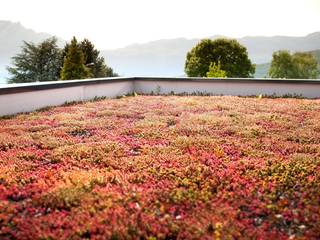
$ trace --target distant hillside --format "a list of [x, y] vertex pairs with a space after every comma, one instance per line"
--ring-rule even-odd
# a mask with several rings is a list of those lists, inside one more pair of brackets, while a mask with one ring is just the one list
[[[15, 55], [19, 52], [23, 42], [24, 41], [30, 42], [31, 41], [37, 43], [42, 41], [47, 38], [52, 37], [52, 35], [45, 33], [38, 33], [30, 29], [26, 28], [19, 23], [15, 23], [8, 21], [0, 21], [0, 79], [0, 83], [7, 75], [6, 70], [6, 66], [10, 64], [11, 60], [11, 57]], [[61, 39], [58, 40], [59, 45], [64, 45], [64, 41]]]
[[112, 67], [121, 75], [127, 75], [125, 76], [136, 75], [142, 76], [151, 75], [174, 76], [179, 76], [185, 74], [180, 70], [184, 68], [184, 64], [186, 52], [194, 46], [199, 40], [197, 39], [192, 39], [179, 38], [175, 39], [154, 41], [143, 44], [135, 44], [119, 49], [102, 51], [102, 54], [105, 58], [108, 64]]
[[240, 43], [247, 47], [249, 54], [250, 58], [257, 64], [264, 63], [271, 61], [273, 52], [284, 49], [295, 52], [298, 51], [311, 51], [316, 49], [320, 49], [320, 32], [316, 32], [303, 37], [289, 37], [285, 36], [263, 37], [246, 37], [238, 39]]
[[320, 64], [320, 49], [317, 50], [309, 51], [308, 52], [310, 53], [316, 58], [319, 64]]
[[[100, 51], [106, 60], [107, 64], [113, 68], [119, 74], [125, 76], [184, 76], [184, 65], [187, 52], [200, 41], [200, 39], [194, 39], [178, 38], [176, 39], [159, 40], [141, 44], [134, 44], [120, 49]], [[315, 49], [320, 49], [320, 31], [303, 37], [285, 37], [281, 36], [269, 37], [246, 37], [238, 39], [240, 43], [247, 47], [250, 59], [256, 64], [267, 63], [271, 61], [273, 52], [282, 49], [286, 49], [292, 51], [311, 51]], [[51, 36], [50, 34], [44, 33], [38, 33], [30, 29], [26, 28], [19, 23], [13, 23], [9, 21], [0, 21], [0, 83], [7, 75], [6, 66], [10, 65], [11, 57], [17, 54], [20, 50], [23, 41], [31, 41], [37, 43]], [[268, 67], [267, 65], [257, 65], [257, 77], [264, 77]], [[65, 41], [59, 38], [59, 45], [63, 46]], [[213, 36], [209, 38], [215, 39], [222, 36]]]
[[257, 64], [256, 67], [255, 75], [254, 73], [255, 78], [264, 78], [268, 77], [268, 75], [269, 69], [271, 64], [269, 63], [265, 63], [263, 64]]
[[[106, 50], [101, 52], [106, 58], [108, 64], [115, 69], [115, 71], [123, 75], [153, 75], [176, 76], [180, 76], [184, 74], [184, 65], [186, 54], [201, 39], [194, 39], [176, 38], [178, 39], [160, 40], [142, 44], [136, 44], [114, 50]], [[247, 47], [250, 59], [257, 64], [265, 63], [271, 61], [273, 51], [284, 49], [292, 51], [310, 51], [316, 49], [320, 49], [320, 31], [303, 37], [287, 37], [283, 36], [267, 37], [246, 37], [238, 39], [240, 43]], [[212, 39], [214, 39], [221, 36], [213, 36]]]
[[[259, 64], [256, 65], [256, 69], [255, 76], [257, 78], [263, 78], [268, 77], [268, 75], [269, 69], [271, 65], [270, 61], [269, 63]], [[320, 48], [319, 50], [307, 51], [307, 53], [311, 53], [317, 60], [319, 68], [320, 71]]]

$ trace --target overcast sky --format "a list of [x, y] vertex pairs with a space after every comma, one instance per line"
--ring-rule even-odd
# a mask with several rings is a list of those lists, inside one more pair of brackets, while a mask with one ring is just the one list
[[275, 35], [302, 36], [315, 31], [320, 31], [320, 0], [26, 0], [2, 0], [0, 20], [7, 20], [18, 22], [38, 32], [46, 32], [68, 40], [74, 35], [79, 38], [87, 37], [95, 43], [99, 49], [109, 49], [121, 47], [130, 44], [147, 42], [152, 40], [182, 37], [191, 38], [201, 38], [218, 34], [233, 37], [254, 36], [258, 35], [271, 36]]

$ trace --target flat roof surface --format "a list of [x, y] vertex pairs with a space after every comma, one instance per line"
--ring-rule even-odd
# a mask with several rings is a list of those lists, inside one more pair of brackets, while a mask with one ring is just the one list
[[0, 120], [0, 238], [6, 239], [41, 238], [66, 239], [91, 238], [100, 239], [188, 239], [241, 238], [276, 239], [298, 237], [302, 239], [320, 238], [320, 100], [292, 99], [249, 98], [218, 96], [136, 96], [89, 102], [50, 108], [40, 111]]

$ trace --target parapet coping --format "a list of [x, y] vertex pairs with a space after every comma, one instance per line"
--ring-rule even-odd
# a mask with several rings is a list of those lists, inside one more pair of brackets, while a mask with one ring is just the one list
[[188, 77], [167, 77], [149, 76], [147, 77], [121, 77], [103, 78], [85, 79], [79, 80], [57, 81], [39, 82], [25, 83], [11, 84], [0, 86], [0, 95], [6, 94], [10, 94], [28, 92], [33, 91], [54, 89], [72, 87], [91, 85], [111, 83], [131, 81], [131, 82], [140, 81], [151, 81], [174, 82], [202, 82], [225, 83], [251, 83], [260, 84], [264, 83], [285, 84], [320, 84], [320, 79], [283, 79], [261, 78], [210, 78]]

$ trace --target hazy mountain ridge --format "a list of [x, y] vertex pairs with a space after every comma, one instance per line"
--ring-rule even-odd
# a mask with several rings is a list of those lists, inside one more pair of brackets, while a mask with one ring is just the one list
[[[38, 33], [31, 29], [26, 28], [18, 22], [13, 22], [0, 20], [0, 77], [0, 81], [7, 77], [6, 66], [10, 65], [11, 61], [11, 57], [15, 55], [20, 52], [21, 47], [24, 41], [38, 43], [52, 36], [52, 35], [45, 33]], [[58, 37], [58, 43], [60, 46], [64, 46], [65, 41]]]
[[[187, 52], [196, 44], [201, 40], [199, 39], [194, 39], [179, 38], [154, 41], [142, 44], [134, 44], [123, 48], [112, 50], [106, 50], [102, 52], [106, 59], [108, 64], [115, 69], [115, 71], [123, 75], [153, 75], [176, 76], [180, 76], [184, 74], [184, 65]], [[296, 51], [310, 51], [316, 49], [320, 49], [320, 32], [316, 32], [303, 37], [289, 37], [285, 36], [265, 37], [247, 37], [236, 39], [242, 44], [247, 47], [249, 56], [253, 63], [259, 64], [271, 61], [273, 52], [283, 49], [295, 52]], [[211, 40], [222, 36], [212, 36]]]
[[256, 63], [261, 64], [259, 63], [264, 63], [270, 61], [272, 57], [272, 53], [279, 50], [284, 49], [295, 52], [298, 51], [309, 51], [314, 50], [320, 48], [320, 32], [316, 32], [303, 37], [287, 37], [283, 36], [267, 37], [245, 37], [241, 39], [238, 39], [240, 43], [247, 47], [250, 58]]
[[158, 75], [169, 76], [173, 74], [173, 76], [181, 75], [184, 73], [179, 71], [179, 66], [183, 68], [185, 58], [186, 50], [191, 48], [199, 41], [196, 39], [176, 38], [178, 39], [162, 40], [153, 41], [143, 44], [135, 44], [122, 48], [114, 50], [105, 50], [100, 53], [105, 57], [107, 64], [114, 68], [120, 75], [138, 75], [142, 76], [151, 75]]
[[[111, 50], [102, 50], [101, 53], [105, 58], [108, 65], [121, 75], [126, 76], [144, 76], [148, 75], [175, 76], [180, 76], [184, 75], [184, 65], [187, 52], [201, 40], [197, 39], [175, 38], [177, 39], [163, 39], [140, 44], [133, 44], [122, 48]], [[288, 37], [284, 36], [264, 37], [256, 36], [239, 38], [238, 41], [242, 44], [247, 47], [250, 59], [257, 64], [270, 62], [274, 51], [285, 49], [292, 51], [310, 51], [316, 49], [320, 49], [320, 32], [316, 32], [303, 37]], [[19, 52], [23, 41], [32, 42], [37, 43], [53, 35], [45, 33], [38, 33], [30, 29], [26, 28], [19, 23], [15, 23], [8, 21], [0, 21], [0, 82], [8, 75], [4, 68], [11, 64], [11, 58]], [[65, 41], [59, 38], [58, 45], [63, 46]], [[257, 76], [263, 76], [265, 69], [261, 74], [257, 68]], [[213, 39], [224, 36], [216, 35], [209, 38]]]

